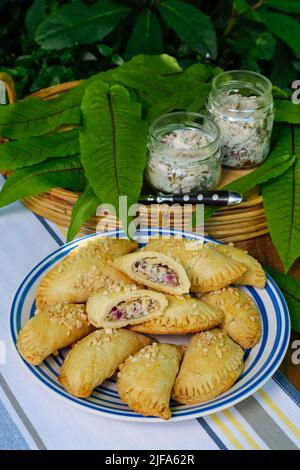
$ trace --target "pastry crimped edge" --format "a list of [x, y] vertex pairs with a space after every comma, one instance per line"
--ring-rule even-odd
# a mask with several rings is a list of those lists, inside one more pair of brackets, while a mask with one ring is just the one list
[[[53, 349], [50, 353], [46, 355], [41, 350], [37, 352], [37, 341], [33, 338], [34, 333], [31, 326], [36, 320], [36, 316], [39, 316], [38, 321], [45, 316], [45, 328], [48, 324], [52, 315], [54, 321], [57, 320], [58, 324], [61, 325], [61, 330], [66, 329], [64, 337], [62, 334], [62, 336], [59, 349], [69, 346], [70, 344], [83, 338], [93, 331], [95, 329], [88, 323], [85, 305], [81, 304], [58, 304], [46, 308], [40, 311], [38, 309], [35, 314], [21, 329], [18, 336], [16, 345], [20, 355], [29, 363], [33, 365], [38, 365], [42, 363], [44, 359], [55, 352], [57, 348]], [[66, 309], [72, 309], [76, 310], [73, 312], [74, 318], [60, 324], [59, 321], [64, 319]], [[39, 331], [35, 332], [36, 336], [39, 332]]]
[[[120, 372], [118, 373], [117, 386], [120, 397], [128, 406], [136, 412], [141, 414], [144, 416], [156, 416], [168, 420], [171, 416], [170, 403], [160, 403], [159, 400], [153, 401], [146, 392], [142, 390], [137, 393], [134, 386], [124, 387], [124, 381], [121, 385], [121, 375], [127, 365], [134, 361], [135, 356], [142, 354], [155, 347], [160, 348], [160, 346], [165, 346], [172, 347], [176, 353], [178, 361], [178, 368], [174, 377], [174, 381], [178, 372], [183, 355], [183, 351], [182, 347], [173, 344], [163, 343], [155, 343], [144, 347], [133, 356], [129, 356], [124, 363], [119, 366]], [[173, 381], [170, 392], [170, 399], [173, 383]]]
[[105, 377], [102, 382], [97, 385], [93, 388], [89, 387], [89, 383], [84, 383], [79, 386], [75, 387], [69, 379], [69, 374], [65, 374], [66, 362], [70, 356], [73, 352], [73, 349], [70, 350], [65, 359], [60, 370], [58, 378], [59, 382], [68, 393], [74, 396], [81, 398], [85, 398], [89, 397], [92, 393], [94, 389], [101, 385], [105, 380], [113, 376], [119, 367], [130, 354], [135, 354], [140, 349], [146, 346], [151, 344], [153, 340], [149, 337], [133, 332], [131, 332], [126, 329], [117, 330], [109, 329], [97, 329], [77, 343], [74, 348], [78, 345], [82, 344], [82, 341], [93, 340], [93, 336], [94, 337], [105, 335], [114, 335], [114, 333], [120, 334], [124, 335], [124, 332], [137, 335], [135, 339], [137, 343], [136, 347], [129, 352], [115, 367], [110, 374]]
[[[158, 301], [160, 305], [160, 309], [155, 312], [148, 315], [147, 318], [149, 319], [157, 317], [163, 314], [164, 311], [168, 304], [168, 301], [164, 293], [136, 288], [132, 291], [129, 286], [128, 290], [115, 293], [110, 295], [105, 293], [105, 289], [97, 294], [95, 294], [88, 299], [87, 306], [87, 310], [88, 318], [91, 324], [98, 328], [112, 328], [117, 329], [125, 327], [129, 325], [133, 325], [144, 322], [143, 317], [139, 317], [135, 319], [117, 320], [115, 322], [111, 321], [105, 321], [105, 316], [119, 303], [130, 299], [134, 300], [135, 297], [149, 297]], [[106, 299], [108, 301], [107, 306], [102, 306]]]
[[[192, 388], [192, 396], [188, 391], [188, 387], [184, 386], [173, 388], [172, 399], [177, 402], [183, 404], [195, 404], [202, 403], [208, 401], [217, 397], [231, 388], [237, 380], [243, 371], [244, 367], [241, 363], [236, 369], [229, 372], [228, 373], [225, 379], [221, 377], [219, 379], [219, 384], [217, 390], [212, 387], [209, 392], [205, 391], [203, 387], [200, 391], [200, 389], [195, 387]], [[192, 375], [190, 380], [193, 380]], [[178, 392], [176, 391], [178, 388]]]
[[[198, 240], [194, 240], [178, 239], [170, 240], [164, 237], [157, 239], [150, 239], [148, 243], [142, 250], [158, 252], [172, 256], [182, 264], [186, 272], [191, 283], [190, 291], [195, 293], [202, 292], [209, 292], [214, 290], [218, 290], [235, 282], [246, 272], [246, 266], [229, 257], [224, 255], [218, 251], [214, 250], [214, 244], [209, 243], [203, 244]], [[223, 270], [204, 280], [196, 275], [197, 270], [201, 270], [201, 257], [209, 255], [210, 251], [213, 256], [217, 254], [220, 258], [224, 258], [220, 262], [224, 262]], [[199, 262], [199, 267], [195, 266]], [[207, 262], [204, 258], [203, 263]]]
[[[204, 313], [191, 313], [189, 305], [191, 305], [193, 311], [193, 304], [197, 305], [200, 299], [194, 299], [190, 296], [182, 296], [180, 297], [167, 295], [169, 305], [161, 316], [146, 322], [129, 327], [131, 330], [147, 334], [186, 334], [193, 333], [210, 329], [218, 325], [222, 322], [224, 315], [222, 311], [213, 307], [207, 310], [207, 314], [209, 311], [211, 315], [210, 317]], [[173, 318], [171, 313], [168, 317], [168, 311], [174, 308], [172, 304], [177, 301], [184, 301], [186, 297], [188, 297], [187, 313], [183, 315], [181, 320], [177, 321], [177, 317]], [[200, 304], [206, 309], [207, 304], [206, 304], [200, 300]]]
[[[227, 332], [230, 337], [244, 349], [250, 349], [256, 345], [260, 338], [262, 329], [261, 326], [261, 320], [259, 312], [252, 298], [246, 293], [234, 287], [227, 287], [218, 292], [211, 292], [202, 296], [203, 301], [215, 306], [223, 311], [224, 311], [224, 320], [220, 323], [219, 328]], [[224, 300], [224, 296], [228, 296], [228, 301], [230, 304], [230, 308], [234, 307], [238, 309], [248, 306], [246, 312], [247, 316], [244, 318], [234, 318], [234, 316], [226, 310], [226, 300]], [[229, 315], [233, 317], [230, 322], [227, 318]], [[218, 298], [219, 302], [213, 301]], [[223, 304], [219, 303], [223, 301]]]
[[[181, 295], [189, 292], [190, 286], [190, 282], [186, 273], [181, 263], [180, 263], [173, 258], [162, 253], [153, 251], [137, 251], [114, 259], [114, 266], [132, 279], [152, 289], [171, 294], [177, 295]], [[131, 268], [138, 261], [146, 258], [157, 258], [157, 262], [166, 265], [175, 271], [180, 285], [174, 286], [164, 285], [147, 279], [143, 276], [133, 272]]]
[[[81, 273], [76, 273], [76, 267], [74, 262], [79, 254], [79, 249], [89, 248], [98, 245], [102, 252], [97, 261], [98, 271], [102, 271], [103, 281], [103, 287], [107, 281], [117, 284], [123, 285], [133, 283], [127, 276], [114, 268], [112, 264], [112, 259], [114, 255], [110, 250], [106, 248], [105, 242], [109, 241], [111, 239], [96, 237], [87, 240], [78, 245], [75, 249], [70, 252], [45, 275], [38, 286], [36, 297], [36, 304], [37, 308], [43, 308], [60, 302], [77, 303], [87, 302], [88, 296], [98, 289], [96, 288], [88, 289], [87, 287], [86, 292], [82, 297], [78, 298], [78, 291], [76, 293], [75, 278], [70, 292], [65, 294], [65, 298], [57, 299], [55, 297], [55, 292], [52, 291], [53, 287], [64, 271], [73, 268], [74, 272], [70, 274], [77, 275]], [[128, 242], [128, 251], [133, 250], [137, 247], [137, 243], [126, 240]], [[121, 242], [125, 240], [120, 240]]]
[[[224, 265], [222, 268], [222, 272], [215, 273], [214, 275], [208, 278], [203, 281], [200, 277], [195, 274], [195, 269], [200, 269], [195, 267], [196, 263], [201, 264], [201, 259], [195, 257], [194, 264], [190, 267], [191, 275], [191, 291], [197, 293], [204, 292], [208, 292], [218, 290], [231, 284], [237, 281], [246, 271], [245, 265], [217, 252], [220, 255], [224, 258]], [[205, 254], [205, 250], [213, 255], [216, 251], [212, 245], [205, 244], [203, 250]]]
[[[236, 260], [239, 262], [244, 263], [247, 269], [245, 273], [241, 275], [241, 277], [237, 279], [236, 283], [240, 285], [250, 285], [254, 287], [261, 288], [265, 288], [266, 282], [266, 275], [260, 263], [245, 250], [238, 247], [233, 246], [232, 244], [224, 245], [214, 245], [214, 249], [215, 248], [224, 255]], [[245, 257], [249, 261], [248, 264], [245, 260], [239, 259], [240, 255]]]
[[[214, 378], [204, 383], [197, 384], [197, 373], [184, 372], [181, 376], [181, 371], [184, 370], [184, 362], [187, 356], [185, 356], [173, 387], [172, 398], [176, 401], [183, 404], [198, 404], [215, 398], [231, 388], [241, 374], [244, 368], [243, 359], [243, 349], [238, 345], [224, 332], [223, 333], [228, 338], [235, 350], [232, 359], [223, 368], [217, 371], [214, 371]], [[210, 332], [202, 332], [192, 337], [205, 334]], [[211, 330], [214, 332], [217, 330]], [[186, 352], [188, 351], [189, 345]]]

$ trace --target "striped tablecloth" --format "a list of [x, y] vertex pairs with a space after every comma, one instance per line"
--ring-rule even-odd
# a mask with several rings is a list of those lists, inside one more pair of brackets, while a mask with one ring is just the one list
[[0, 308], [0, 342], [6, 349], [5, 363], [0, 365], [0, 449], [127, 449], [172, 450], [181, 449], [190, 450], [213, 449], [300, 449], [300, 395], [284, 377], [281, 373], [277, 372], [267, 384], [251, 397], [231, 408], [208, 417], [181, 422], [165, 423], [134, 423], [110, 420], [80, 410], [58, 399], [38, 384], [25, 369], [17, 357], [9, 335], [9, 316], [12, 299], [18, 286], [26, 275], [39, 261], [65, 241], [63, 230], [33, 214], [20, 203], [16, 203], [6, 208], [0, 210], [0, 281], [1, 285]]

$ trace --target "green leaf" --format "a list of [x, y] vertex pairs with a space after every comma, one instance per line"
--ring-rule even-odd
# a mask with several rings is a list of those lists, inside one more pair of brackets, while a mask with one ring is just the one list
[[53, 159], [27, 168], [15, 170], [7, 179], [0, 194], [0, 208], [20, 199], [42, 193], [54, 187], [61, 187], [75, 191], [81, 191], [85, 184], [85, 179], [79, 159], [74, 157], [61, 158]]
[[[273, 133], [273, 141], [271, 151], [269, 156], [262, 166], [260, 166], [252, 172], [230, 183], [219, 188], [220, 189], [230, 190], [239, 192], [245, 195], [253, 188], [258, 185], [273, 179], [284, 173], [293, 165], [295, 158], [293, 151], [291, 147], [290, 132], [289, 128], [282, 126], [276, 126]], [[218, 209], [213, 207], [205, 209], [205, 219], [210, 218]]]
[[32, 137], [28, 137], [15, 141], [10, 142], [0, 145], [0, 169], [5, 170], [14, 170], [19, 168], [31, 166], [42, 162], [49, 158], [69, 156], [77, 154], [80, 152], [79, 141], [79, 132], [77, 128], [66, 132], [59, 132], [51, 135], [47, 135]]
[[[179, 82], [189, 82], [191, 86], [193, 84], [197, 84], [197, 82], [208, 82], [214, 75], [217, 68], [210, 65], [205, 64], [201, 63], [196, 63], [184, 70], [179, 79]], [[222, 72], [221, 68], [220, 71]]]
[[168, 77], [179, 74], [183, 71], [177, 60], [173, 57], [167, 54], [163, 54], [157, 55], [152, 56], [143, 54], [139, 54], [126, 63], [121, 67], [115, 70], [115, 73], [120, 72], [131, 72], [135, 71], [142, 72], [147, 72], [151, 74]]
[[[147, 128], [141, 118], [141, 105], [133, 100], [129, 92], [121, 85], [111, 85], [99, 82], [88, 86], [84, 95], [82, 104], [83, 120], [83, 127], [80, 134], [81, 158], [89, 183], [103, 204], [113, 204], [118, 215], [119, 201], [119, 196], [128, 196], [128, 207], [137, 201], [141, 191], [144, 169], [146, 161], [146, 150]], [[122, 218], [123, 226], [127, 225]]]
[[132, 33], [130, 37], [124, 54], [126, 59], [128, 59], [140, 53], [151, 54], [159, 54], [163, 52], [163, 41], [161, 27], [157, 16], [148, 9], [147, 9], [137, 17]]
[[35, 0], [29, 9], [27, 10], [26, 15], [25, 22], [26, 20], [26, 28], [30, 37], [34, 37], [35, 32], [39, 24], [40, 24], [44, 17], [47, 4], [47, 0]]
[[111, 57], [113, 53], [113, 48], [110, 47], [104, 44], [101, 44], [97, 45], [97, 48], [101, 54], [105, 57]]
[[279, 40], [276, 47], [275, 53], [272, 59], [272, 67], [270, 77], [269, 77], [273, 84], [286, 89], [289, 88], [291, 82], [297, 78], [297, 72], [293, 66], [292, 59], [294, 58], [294, 54], [292, 50], [285, 44]]
[[266, 270], [272, 277], [278, 285], [283, 294], [288, 306], [291, 320], [291, 325], [293, 330], [300, 333], [300, 280], [293, 277], [289, 275], [282, 273], [278, 271], [274, 268], [270, 266], [263, 266]]
[[149, 109], [146, 117], [148, 121], [152, 121], [161, 115], [173, 111], [181, 110], [194, 112], [198, 112], [203, 110], [205, 106], [206, 99], [211, 88], [211, 84], [201, 83], [194, 85], [188, 90], [179, 92], [161, 99], [152, 106]]
[[285, 122], [293, 124], [300, 124], [300, 105], [294, 104], [286, 99], [276, 99], [275, 102], [275, 120], [281, 122]]
[[71, 241], [76, 236], [79, 231], [81, 227], [91, 216], [95, 214], [97, 208], [101, 203], [100, 199], [96, 195], [90, 185], [88, 184], [83, 193], [80, 195], [75, 204], [72, 211], [72, 216], [71, 223], [68, 230], [67, 237], [67, 242]]
[[85, 84], [82, 84], [56, 98], [49, 100], [43, 100], [36, 98], [28, 98], [10, 105], [0, 107], [0, 136], [15, 139], [31, 136], [36, 136], [50, 132], [63, 125], [71, 124], [75, 125], [80, 123], [81, 118], [80, 103]]
[[35, 38], [38, 44], [45, 49], [54, 49], [59, 50], [64, 48], [76, 46], [82, 44], [86, 44], [101, 40], [116, 28], [119, 22], [127, 16], [130, 10], [128, 7], [108, 1], [89, 5], [79, 2], [75, 4], [70, 4], [64, 5], [56, 10], [40, 24], [37, 30]]
[[138, 55], [129, 62], [118, 68], [114, 74], [114, 79], [118, 81], [125, 86], [137, 90], [145, 101], [151, 104], [161, 99], [165, 98], [166, 94], [172, 94], [178, 89], [177, 84], [177, 79], [180, 77], [182, 70], [177, 61], [166, 54], [155, 56]]
[[264, 5], [278, 10], [283, 11], [290, 13], [295, 13], [299, 14], [299, 0], [264, 0]]
[[242, 13], [250, 8], [250, 5], [248, 4], [246, 0], [234, 0], [234, 6], [235, 10], [238, 14], [242, 14]]
[[209, 18], [197, 8], [185, 2], [177, 0], [167, 0], [161, 3], [160, 2], [159, 10], [168, 25], [173, 29], [183, 42], [187, 44], [193, 49], [206, 57], [210, 57], [215, 60], [217, 56], [217, 43], [215, 30]]
[[[165, 96], [165, 90], [175, 90], [174, 77], [180, 74], [182, 70], [175, 59], [165, 54], [158, 56], [153, 56], [139, 55], [123, 65], [117, 68], [98, 73], [74, 88], [56, 98], [49, 100], [43, 100], [35, 98], [29, 98], [7, 106], [0, 106], [0, 136], [15, 139], [31, 136], [36, 136], [48, 133], [63, 125], [76, 125], [81, 123], [81, 116], [80, 105], [85, 88], [90, 84], [102, 80], [109, 82], [124, 81], [127, 86], [142, 90], [154, 98]], [[164, 84], [160, 85], [160, 80], [164, 80]]]
[[286, 145], [290, 147], [290, 154], [296, 156], [294, 163], [285, 173], [270, 181], [266, 182], [262, 185], [262, 192], [265, 212], [271, 237], [280, 257], [286, 272], [290, 269], [294, 262], [300, 255], [300, 127], [290, 126], [286, 128]]
[[272, 33], [278, 37], [290, 47], [296, 54], [300, 54], [300, 23], [295, 19], [289, 16], [280, 13], [267, 11], [260, 12], [260, 16], [263, 22]]
[[198, 112], [203, 110], [205, 106], [205, 102], [211, 88], [209, 81], [215, 74], [218, 69], [209, 65], [197, 63], [189, 67], [176, 77], [176, 81], [172, 82], [176, 93], [171, 94], [169, 93], [159, 99], [154, 101], [152, 106], [149, 109], [146, 116], [147, 120], [151, 121], [163, 114], [176, 110], [186, 110], [194, 112]]
[[286, 99], [290, 99], [290, 93], [289, 93], [285, 90], [281, 89], [281, 88], [275, 85], [273, 85], [272, 90], [273, 98]]

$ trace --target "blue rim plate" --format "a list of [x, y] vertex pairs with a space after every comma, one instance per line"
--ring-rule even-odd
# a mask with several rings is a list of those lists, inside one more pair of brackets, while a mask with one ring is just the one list
[[[218, 397], [205, 403], [191, 406], [171, 403], [172, 415], [171, 421], [176, 421], [196, 418], [223, 410], [243, 400], [254, 393], [258, 389], [274, 374], [283, 359], [288, 346], [290, 333], [290, 320], [287, 306], [278, 286], [268, 274], [266, 289], [258, 289], [251, 287], [240, 287], [253, 298], [260, 312], [262, 321], [262, 335], [258, 344], [252, 349], [245, 352], [244, 362], [245, 366], [243, 374], [232, 388]], [[39, 366], [35, 367], [28, 364], [21, 358], [16, 348], [16, 339], [19, 331], [34, 313], [35, 309], [35, 298], [37, 286], [44, 274], [86, 238], [97, 236], [101, 237], [106, 236], [125, 238], [124, 231], [118, 231], [93, 234], [71, 242], [59, 248], [39, 263], [25, 278], [16, 292], [12, 305], [10, 319], [10, 330], [15, 349], [23, 364], [40, 383], [65, 401], [90, 412], [110, 418], [130, 421], [145, 422], [163, 422], [162, 418], [144, 417], [130, 410], [126, 404], [121, 401], [118, 395], [114, 377], [108, 380], [94, 391], [91, 397], [83, 400], [69, 395], [61, 386], [57, 380], [59, 369], [68, 350], [61, 350], [58, 356], [51, 356]], [[141, 246], [145, 244], [149, 236], [160, 234], [173, 236], [178, 235], [188, 239], [194, 239], [219, 243], [215, 240], [192, 233], [175, 230], [156, 229], [137, 231], [137, 239]], [[176, 337], [172, 336], [159, 336], [158, 341], [187, 342], [187, 336]]]

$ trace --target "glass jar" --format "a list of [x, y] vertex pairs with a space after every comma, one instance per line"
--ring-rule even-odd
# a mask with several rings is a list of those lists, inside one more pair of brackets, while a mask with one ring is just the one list
[[203, 190], [214, 189], [218, 185], [221, 174], [221, 165], [220, 132], [217, 125], [209, 118], [196, 113], [174, 112], [157, 118], [150, 127], [148, 141], [148, 160], [145, 173], [146, 180], [155, 191], [166, 194], [181, 194], [196, 193]]
[[207, 100], [207, 109], [210, 116], [220, 127], [222, 148], [222, 164], [231, 168], [251, 167], [261, 164], [268, 156], [274, 117], [272, 90], [272, 83], [265, 77], [255, 72], [234, 70], [217, 75], [213, 80], [212, 89]]

